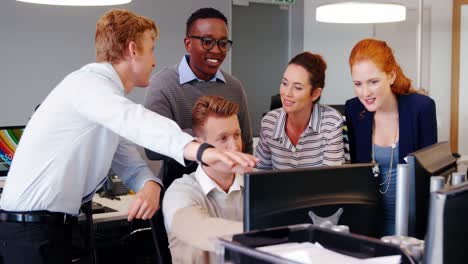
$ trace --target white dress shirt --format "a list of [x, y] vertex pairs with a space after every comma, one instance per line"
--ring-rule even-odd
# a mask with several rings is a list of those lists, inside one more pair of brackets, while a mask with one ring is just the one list
[[105, 181], [108, 170], [111, 166], [128, 186], [137, 192], [147, 180], [153, 180], [160, 183], [137, 151], [134, 143], [173, 158], [184, 165], [183, 151], [185, 147], [194, 138], [182, 132], [175, 122], [146, 109], [141, 105], [136, 104], [124, 97], [124, 87], [117, 73], [110, 63], [91, 63], [69, 75], [49, 94], [28, 123], [14, 157], [0, 202], [0, 208], [9, 211], [27, 211], [44, 210], [74, 214], [78, 214], [81, 202], [91, 199], [94, 193]]

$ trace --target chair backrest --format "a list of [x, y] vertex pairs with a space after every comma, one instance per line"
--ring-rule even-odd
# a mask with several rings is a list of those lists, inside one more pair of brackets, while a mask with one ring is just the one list
[[[154, 246], [155, 246], [155, 262], [158, 264], [168, 263], [172, 263], [171, 256], [168, 247], [167, 236], [162, 215], [162, 211], [160, 208], [158, 211], [149, 221], [151, 228]], [[160, 242], [166, 242], [167, 244], [164, 243], [164, 248], [159, 245], [163, 244]], [[165, 236], [162, 239], [161, 236]]]
[[282, 104], [280, 94], [276, 94], [276, 95], [271, 96], [270, 103], [270, 110], [276, 109], [282, 107]]
[[161, 169], [160, 174], [162, 174], [163, 183], [166, 189], [167, 189], [174, 180], [180, 178], [185, 174], [189, 174], [195, 171], [198, 165], [195, 161], [191, 163], [186, 166], [183, 166], [173, 159], [159, 153], [154, 152], [147, 149], [145, 149], [146, 156], [150, 160], [159, 160], [163, 162], [162, 168]]
[[[162, 174], [163, 183], [166, 189], [171, 185], [173, 181], [181, 177], [185, 174], [189, 174], [196, 170], [198, 163], [194, 162], [185, 167], [183, 166], [173, 159], [155, 152], [145, 149], [146, 156], [150, 160], [160, 160], [163, 162], [160, 173]], [[172, 263], [172, 258], [170, 253], [167, 233], [164, 224], [164, 219], [162, 209], [159, 209], [157, 213], [150, 220], [152, 231], [154, 241], [155, 245], [159, 250], [160, 257], [159, 258], [158, 263]], [[164, 196], [164, 192], [162, 191], [160, 201], [162, 201]]]

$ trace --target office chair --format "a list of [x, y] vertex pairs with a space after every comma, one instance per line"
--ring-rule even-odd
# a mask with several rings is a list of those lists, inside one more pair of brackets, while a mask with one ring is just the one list
[[270, 111], [275, 109], [283, 107], [282, 106], [282, 104], [280, 94], [276, 94], [276, 95], [271, 96], [270, 103]]
[[345, 105], [333, 105], [329, 104], [331, 105], [327, 105], [333, 108], [339, 112], [344, 118], [345, 114]]
[[[185, 174], [189, 174], [195, 171], [198, 165], [196, 162], [192, 162], [185, 167], [181, 165], [176, 161], [171, 158], [155, 152], [145, 149], [145, 154], [149, 160], [158, 160], [163, 162], [160, 173], [162, 176], [165, 189], [169, 187], [175, 179], [181, 178]], [[152, 229], [154, 242], [159, 245], [159, 249], [161, 257], [162, 263], [172, 263], [172, 257], [170, 253], [167, 232], [165, 228], [163, 215], [161, 207], [150, 221]], [[161, 195], [160, 201], [162, 201], [164, 197], [164, 190], [162, 190]]]
[[164, 186], [166, 190], [172, 183], [176, 179], [181, 178], [185, 174], [189, 174], [195, 171], [199, 163], [193, 162], [187, 163], [187, 166], [183, 166], [173, 159], [161, 154], [145, 149], [145, 154], [149, 160], [153, 160], [162, 161], [163, 164], [161, 168], [160, 175], [162, 175]]
[[[130, 224], [132, 231], [120, 238], [120, 247], [128, 253], [123, 256], [120, 263], [142, 263], [161, 264], [165, 263], [162, 259], [159, 244], [154, 234], [154, 228], [153, 224], [151, 220], [146, 221], [140, 220], [134, 220]], [[151, 237], [153, 242], [153, 248], [147, 242]]]
[[[276, 94], [276, 95], [271, 96], [270, 101], [270, 107], [269, 111], [282, 107], [282, 104], [280, 94]], [[262, 115], [262, 117], [266, 115], [267, 113], [268, 112], [264, 112]]]
[[95, 264], [97, 263], [96, 258], [95, 244], [94, 229], [94, 224], [92, 216], [92, 210], [91, 201], [82, 204], [80, 210], [82, 212], [85, 214], [86, 219], [81, 225], [78, 223], [72, 225], [72, 263], [90, 263]]

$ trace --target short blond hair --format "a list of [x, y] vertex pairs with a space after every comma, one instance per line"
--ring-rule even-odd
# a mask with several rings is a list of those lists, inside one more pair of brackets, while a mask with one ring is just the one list
[[150, 29], [153, 39], [158, 38], [158, 30], [153, 20], [136, 14], [130, 11], [121, 9], [112, 9], [101, 16], [97, 22], [96, 27], [95, 39], [96, 59], [97, 62], [109, 62], [113, 63], [118, 62], [124, 57], [126, 49], [129, 43], [133, 41], [137, 44], [137, 48], [141, 49], [141, 39], [144, 32]]
[[222, 117], [229, 117], [238, 113], [239, 109], [239, 104], [231, 102], [219, 96], [201, 96], [196, 102], [192, 110], [192, 129], [195, 136], [201, 136], [201, 132], [203, 127], [207, 120], [209, 116]]

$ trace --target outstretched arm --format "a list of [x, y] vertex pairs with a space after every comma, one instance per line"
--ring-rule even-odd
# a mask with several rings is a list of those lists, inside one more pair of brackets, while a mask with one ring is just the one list
[[[258, 160], [252, 155], [239, 152], [227, 151], [222, 151], [215, 148], [207, 148], [202, 154], [201, 161], [207, 164], [215, 169], [219, 171], [229, 171], [240, 174], [252, 171], [256, 164]], [[185, 159], [190, 160], [196, 160], [197, 152], [201, 144], [195, 141], [193, 141], [186, 145], [184, 151], [184, 155]]]

